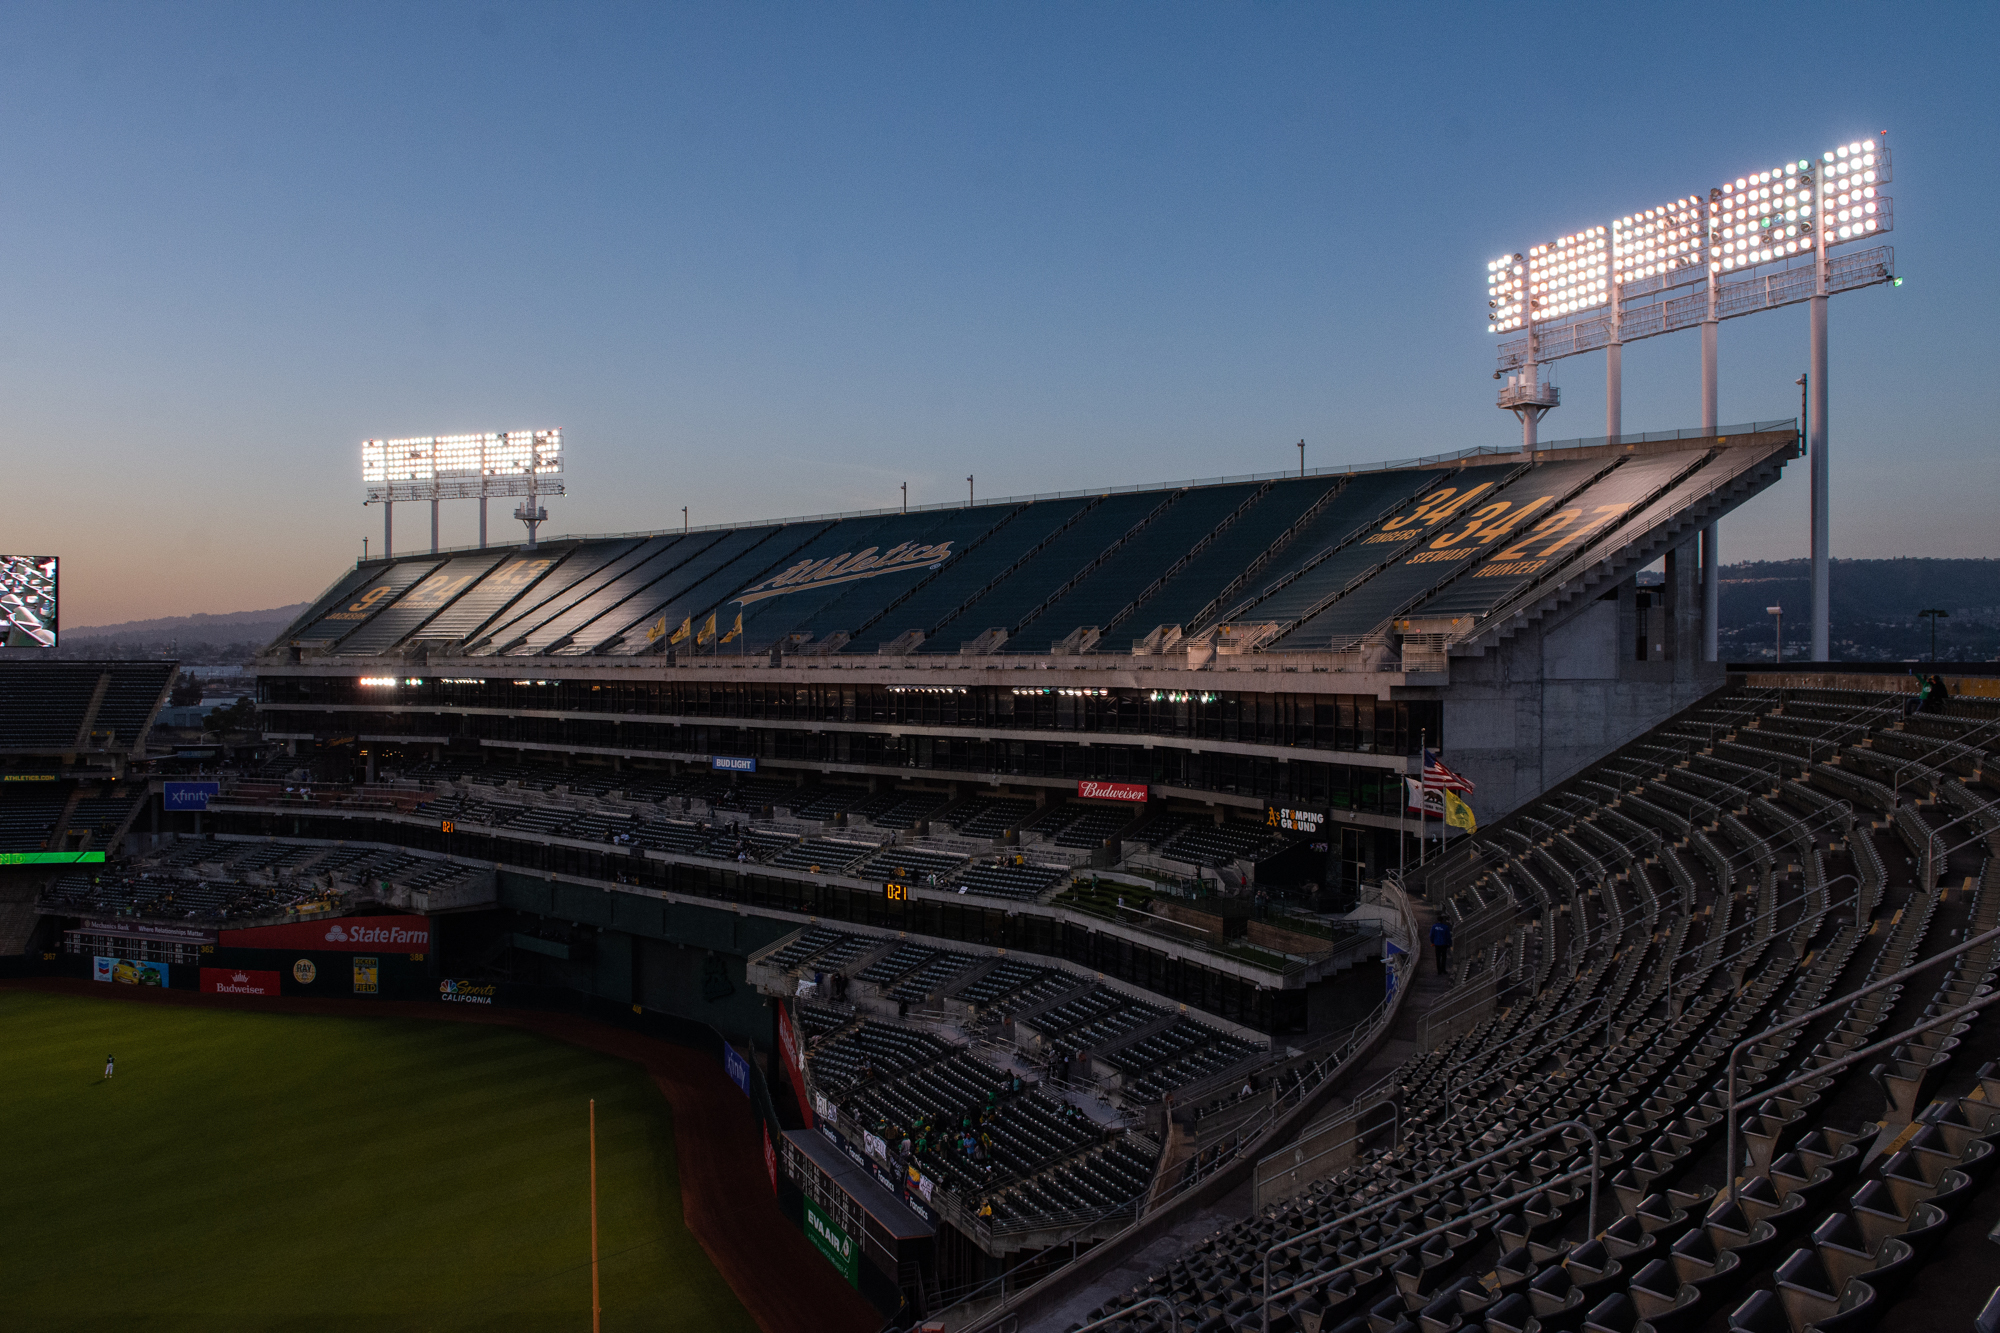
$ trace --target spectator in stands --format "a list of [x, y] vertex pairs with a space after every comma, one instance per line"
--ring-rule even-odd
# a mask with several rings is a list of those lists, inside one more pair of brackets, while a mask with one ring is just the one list
[[1941, 712], [1945, 701], [1949, 696], [1949, 687], [1940, 675], [1934, 674], [1926, 681], [1922, 707], [1923, 711], [1933, 713]]
[[1443, 976], [1449, 968], [1449, 958], [1452, 942], [1452, 933], [1450, 923], [1441, 918], [1433, 926], [1430, 933], [1430, 939], [1436, 953], [1438, 974]]

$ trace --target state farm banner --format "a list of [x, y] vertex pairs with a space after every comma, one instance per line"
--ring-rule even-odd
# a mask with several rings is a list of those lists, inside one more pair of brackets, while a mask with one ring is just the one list
[[280, 995], [280, 973], [275, 970], [254, 970], [202, 967], [199, 987], [203, 993], [272, 996]]
[[1103, 799], [1133, 802], [1144, 802], [1149, 798], [1146, 784], [1081, 780], [1077, 784], [1077, 794], [1078, 798]]
[[222, 947], [290, 950], [405, 953], [428, 952], [429, 943], [429, 919], [421, 916], [378, 916], [370, 917], [344, 917], [318, 921], [221, 931], [219, 943]]

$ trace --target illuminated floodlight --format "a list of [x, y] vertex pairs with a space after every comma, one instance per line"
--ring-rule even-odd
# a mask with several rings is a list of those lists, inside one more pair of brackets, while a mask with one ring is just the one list
[[1610, 252], [1608, 227], [1596, 226], [1530, 249], [1527, 255], [1528, 304], [1535, 322], [1557, 320], [1610, 303]]
[[1705, 200], [1689, 195], [1615, 220], [1612, 225], [1612, 277], [1618, 287], [1656, 278], [1661, 286], [1700, 279], [1707, 266], [1708, 236]]
[[1507, 332], [1520, 327], [1524, 316], [1523, 296], [1526, 270], [1524, 256], [1515, 253], [1488, 263], [1489, 332]]
[[58, 557], [49, 556], [12, 555], [0, 557], [0, 629], [6, 647], [57, 647], [58, 627]]
[[1710, 271], [1722, 273], [1812, 252], [1819, 206], [1815, 191], [1816, 179], [1809, 162], [1794, 161], [1724, 183], [1710, 192]]
[[563, 450], [561, 429], [366, 440], [362, 449], [363, 479], [368, 503], [403, 500], [448, 499], [536, 494], [562, 495]]

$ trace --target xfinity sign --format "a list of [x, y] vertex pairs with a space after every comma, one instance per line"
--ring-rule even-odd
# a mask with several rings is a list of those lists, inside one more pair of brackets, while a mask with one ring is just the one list
[[168, 811], [185, 811], [204, 812], [208, 810], [210, 800], [220, 794], [220, 783], [213, 782], [169, 781], [163, 784], [163, 795], [164, 809]]

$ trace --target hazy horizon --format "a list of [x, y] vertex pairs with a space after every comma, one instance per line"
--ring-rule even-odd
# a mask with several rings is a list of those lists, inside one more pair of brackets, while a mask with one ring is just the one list
[[[736, 521], [875, 507], [962, 499], [970, 472], [982, 497], [1288, 469], [1376, 461], [1517, 441], [1518, 426], [1494, 407], [1483, 278], [1487, 259], [1849, 139], [1888, 132], [1901, 286], [1841, 295], [1831, 303], [1833, 554], [1847, 557], [2000, 556], [1989, 462], [2000, 398], [1987, 363], [1997, 273], [1985, 239], [1995, 204], [1992, 49], [2000, 17], [1990, 6], [1931, 6], [1896, 19], [1894, 41], [1858, 40], [1886, 21], [1862, 6], [1696, 7], [1684, 30], [1719, 34], [1695, 76], [1643, 11], [1424, 9], [828, 6], [784, 10], [715, 5], [570, 9], [488, 5], [12, 9], [0, 17], [6, 138], [9, 330], [0, 335], [18, 503], [3, 549], [63, 557], [63, 623], [84, 627], [311, 600], [381, 532], [381, 511], [360, 506], [359, 442], [372, 436], [563, 426], [573, 495], [548, 502], [550, 536]], [[1722, 325], [1721, 420], [1793, 417], [1806, 316], [1798, 306]], [[1665, 431], [1699, 420], [1693, 331], [1632, 344], [1626, 352], [1625, 429]], [[1724, 563], [1804, 554], [1804, 467], [1724, 524]], [[1542, 426], [1548, 440], [1602, 433], [1602, 355], [1556, 363], [1566, 402]], [[427, 511], [398, 507], [398, 550], [428, 547]], [[1518, 65], [1513, 25], [1559, 52], [1541, 72]], [[474, 506], [445, 505], [443, 544], [475, 540]], [[510, 501], [491, 505], [495, 541], [517, 540]], [[1771, 55], [1815, 33], [1810, 62]]]

